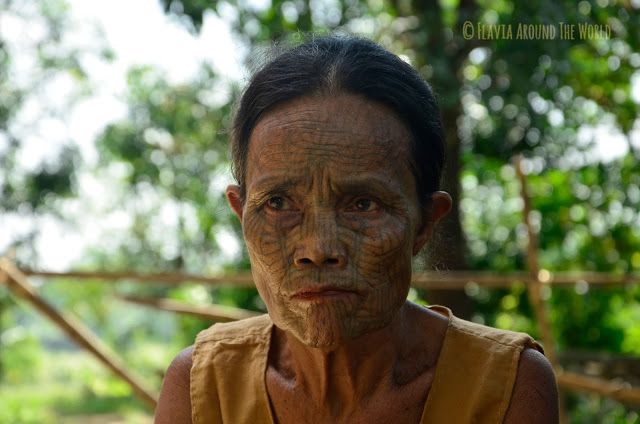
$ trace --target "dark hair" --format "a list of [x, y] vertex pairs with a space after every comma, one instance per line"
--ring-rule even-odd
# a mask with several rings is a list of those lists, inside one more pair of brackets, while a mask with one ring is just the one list
[[439, 110], [432, 90], [415, 69], [395, 55], [372, 41], [352, 36], [327, 36], [312, 39], [277, 56], [255, 73], [242, 96], [234, 118], [231, 145], [233, 174], [241, 188], [242, 199], [245, 195], [245, 180], [249, 142], [252, 131], [263, 115], [277, 104], [305, 96], [324, 93], [352, 93], [383, 104], [395, 111], [406, 124], [413, 135], [411, 167], [417, 183], [418, 197], [423, 208], [429, 203], [431, 193], [438, 190], [445, 156], [444, 140]]

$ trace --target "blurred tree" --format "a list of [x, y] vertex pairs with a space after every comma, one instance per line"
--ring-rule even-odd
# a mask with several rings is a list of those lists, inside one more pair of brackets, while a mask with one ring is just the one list
[[[79, 60], [80, 49], [63, 42], [68, 21], [67, 4], [59, 0], [44, 0], [25, 3], [6, 0], [0, 0], [0, 222], [0, 250], [0, 255], [10, 254], [23, 264], [35, 265], [37, 254], [34, 244], [43, 218], [62, 219], [56, 200], [73, 196], [78, 153], [76, 148], [68, 139], [49, 140], [51, 128], [56, 129], [73, 103], [90, 92], [84, 69]], [[0, 289], [0, 334], [16, 320], [10, 313], [14, 303], [5, 290]], [[64, 93], [65, 97], [46, 103], [41, 101], [60, 85], [73, 87]], [[91, 53], [108, 58], [108, 52], [96, 45]], [[16, 29], [29, 22], [30, 30], [27, 37]], [[24, 232], [9, 231], [25, 225], [29, 229]], [[54, 141], [59, 142], [60, 149], [49, 148]], [[24, 53], [33, 51], [37, 53], [34, 57]], [[42, 155], [43, 149], [51, 154]], [[2, 377], [2, 364], [0, 364], [0, 377]]]
[[106, 169], [117, 169], [121, 181], [127, 189], [124, 201], [129, 201], [134, 215], [133, 238], [125, 241], [129, 254], [119, 266], [127, 268], [189, 270], [196, 273], [212, 269], [212, 265], [220, 266], [221, 262], [210, 259], [221, 253], [216, 235], [232, 226], [230, 214], [224, 204], [223, 186], [228, 172], [227, 147], [224, 131], [230, 114], [231, 96], [221, 84], [211, 70], [205, 66], [197, 80], [190, 84], [170, 86], [159, 71], [149, 67], [130, 70], [128, 78], [129, 94], [129, 115], [125, 120], [109, 125], [97, 142], [100, 155], [100, 166]]
[[[185, 271], [197, 274], [215, 274], [227, 268], [233, 271], [248, 268], [247, 259], [233, 253], [235, 239], [242, 238], [239, 224], [232, 218], [224, 196], [224, 188], [228, 180], [228, 168], [226, 133], [234, 88], [221, 81], [207, 65], [203, 65], [199, 76], [189, 84], [170, 85], [159, 70], [149, 67], [132, 68], [128, 75], [128, 96], [129, 114], [123, 119], [108, 125], [96, 142], [100, 157], [97, 172], [112, 180], [114, 187], [121, 187], [111, 208], [126, 210], [131, 224], [126, 232], [114, 238], [114, 248], [107, 251], [99, 245], [92, 251], [92, 263], [102, 269], [117, 269], [147, 271]], [[233, 289], [230, 297], [222, 290], [205, 290], [200, 286], [187, 286], [175, 288], [135, 285], [123, 290], [152, 296], [169, 297], [194, 304], [220, 303], [244, 308], [257, 309], [255, 289]], [[208, 322], [180, 315], [177, 319], [180, 330], [177, 338], [184, 344], [190, 344], [199, 330], [209, 326]]]
[[[78, 149], [64, 129], [69, 112], [77, 101], [90, 95], [91, 88], [84, 65], [92, 57], [109, 60], [112, 53], [98, 41], [89, 52], [69, 41], [69, 16], [67, 3], [62, 0], [41, 0], [28, 3], [0, 0], [3, 27], [0, 33], [0, 214], [7, 220], [29, 222], [30, 229], [23, 233], [11, 234], [12, 238], [2, 240], [3, 247], [15, 252], [19, 261], [34, 266], [37, 258], [34, 248], [34, 240], [40, 229], [41, 218], [63, 219], [58, 200], [73, 196], [76, 192], [75, 178], [80, 164]], [[28, 36], [19, 32], [22, 25], [29, 28]]]

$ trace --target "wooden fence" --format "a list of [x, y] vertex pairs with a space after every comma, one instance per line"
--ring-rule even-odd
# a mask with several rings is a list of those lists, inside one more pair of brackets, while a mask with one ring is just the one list
[[[546, 355], [554, 368], [558, 384], [561, 390], [560, 403], [560, 416], [562, 424], [567, 422], [562, 391], [567, 390], [599, 394], [627, 404], [640, 405], [640, 388], [634, 387], [626, 381], [602, 379], [563, 370], [559, 362], [555, 341], [552, 336], [545, 299], [541, 293], [544, 287], [567, 287], [577, 283], [604, 286], [614, 286], [640, 283], [640, 275], [617, 275], [605, 273], [553, 272], [539, 268], [537, 235], [531, 222], [531, 209], [525, 176], [518, 160], [515, 167], [521, 183], [524, 206], [524, 221], [528, 230], [528, 271], [504, 274], [464, 271], [426, 272], [413, 275], [412, 282], [413, 287], [428, 289], [463, 289], [471, 284], [489, 288], [502, 288], [517, 284], [526, 284], [528, 297], [536, 314], [536, 322]], [[210, 285], [254, 286], [250, 273], [221, 276], [205, 276], [180, 273], [147, 274], [130, 272], [71, 272], [61, 273], [19, 269], [7, 258], [0, 258], [0, 285], [4, 284], [14, 296], [25, 300], [39, 313], [43, 315], [62, 330], [68, 337], [96, 358], [115, 374], [129, 384], [135, 394], [152, 409], [158, 400], [156, 391], [146, 386], [143, 379], [136, 375], [95, 335], [79, 321], [62, 311], [58, 310], [39, 295], [34, 285], [29, 282], [29, 277], [90, 279], [110, 282], [119, 281], [134, 281], [144, 284], [179, 284], [195, 282]], [[253, 316], [255, 312], [215, 305], [205, 306], [194, 306], [167, 299], [152, 299], [120, 295], [120, 299], [153, 308], [191, 315], [214, 321], [230, 321]]]

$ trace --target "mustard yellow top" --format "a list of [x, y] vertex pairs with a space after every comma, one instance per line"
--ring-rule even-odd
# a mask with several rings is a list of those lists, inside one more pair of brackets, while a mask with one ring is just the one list
[[[437, 363], [433, 382], [429, 390], [420, 423], [501, 423], [508, 407], [516, 375], [520, 353], [526, 347], [535, 348], [544, 354], [542, 347], [527, 334], [497, 329], [459, 319], [447, 307], [435, 305], [428, 308], [449, 318], [449, 323]], [[228, 323], [214, 325], [198, 334], [192, 356], [193, 364], [190, 376], [190, 392], [193, 424], [227, 423], [232, 424], [275, 424], [267, 392], [265, 379], [269, 347], [273, 324], [267, 314], [254, 318]]]

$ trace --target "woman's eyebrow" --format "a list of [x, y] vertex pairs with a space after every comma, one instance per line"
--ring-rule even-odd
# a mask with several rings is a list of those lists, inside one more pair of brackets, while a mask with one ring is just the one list
[[363, 174], [351, 177], [334, 183], [335, 187], [344, 192], [369, 192], [373, 191], [379, 193], [395, 195], [400, 195], [401, 187], [392, 180], [385, 179], [372, 175]]
[[[382, 178], [376, 175], [368, 174], [359, 174], [337, 181], [331, 183], [335, 190], [345, 193], [367, 193], [398, 197], [402, 196], [402, 188], [395, 180]], [[286, 192], [301, 185], [308, 186], [308, 182], [302, 178], [294, 178], [284, 175], [267, 175], [252, 183], [250, 187], [251, 197], [259, 197], [269, 193]]]
[[302, 181], [298, 178], [292, 178], [287, 176], [275, 175], [268, 175], [259, 179], [250, 186], [251, 191], [258, 193], [271, 192], [283, 192], [288, 190], [297, 185]]

